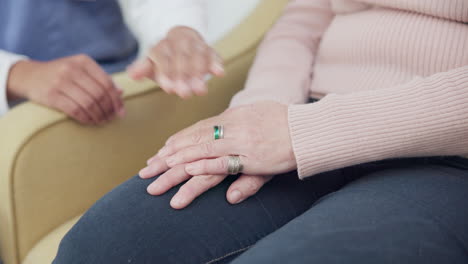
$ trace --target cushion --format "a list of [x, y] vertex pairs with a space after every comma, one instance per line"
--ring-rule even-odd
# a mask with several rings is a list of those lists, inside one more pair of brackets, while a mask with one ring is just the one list
[[66, 222], [57, 228], [53, 230], [47, 235], [43, 238], [31, 249], [23, 262], [23, 264], [51, 263], [56, 255], [60, 241], [64, 236], [74, 225], [78, 221], [81, 215]]

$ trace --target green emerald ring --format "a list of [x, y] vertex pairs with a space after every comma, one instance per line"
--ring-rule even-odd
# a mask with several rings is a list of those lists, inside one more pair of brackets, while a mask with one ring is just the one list
[[224, 137], [224, 127], [221, 125], [217, 125], [219, 126], [214, 126], [214, 139], [216, 140], [225, 138]]

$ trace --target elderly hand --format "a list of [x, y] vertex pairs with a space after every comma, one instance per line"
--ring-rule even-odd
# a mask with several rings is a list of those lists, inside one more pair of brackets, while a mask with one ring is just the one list
[[[275, 175], [295, 170], [297, 167], [292, 148], [287, 118], [287, 106], [274, 102], [263, 102], [230, 109], [216, 117], [201, 121], [169, 138], [165, 145], [158, 153], [148, 161], [148, 166], [140, 171], [140, 178], [150, 178], [164, 172], [161, 176], [148, 186], [148, 192], [153, 195], [160, 195], [182, 182], [187, 181], [173, 198], [170, 205], [177, 209], [185, 208], [199, 195], [223, 181], [228, 174], [229, 156], [239, 156], [243, 168], [242, 174], [230, 187], [227, 193], [227, 200], [234, 204], [238, 203], [253, 195], [267, 182]], [[224, 139], [214, 140], [213, 129], [214, 125], [224, 125]]]
[[183, 98], [188, 98], [194, 95], [203, 95], [207, 93], [207, 89], [205, 85], [205, 79], [206, 75], [211, 74], [218, 76], [222, 76], [224, 72], [222, 61], [215, 51], [211, 47], [206, 44], [201, 35], [191, 28], [182, 26], [179, 26], [174, 28], [168, 33], [166, 38], [162, 40], [150, 50], [147, 58], [138, 61], [131, 65], [128, 69], [130, 76], [135, 79], [140, 79], [145, 77], [156, 81], [164, 91], [170, 94], [174, 93]]
[[7, 90], [9, 98], [24, 98], [56, 109], [62, 111], [73, 118], [84, 124], [93, 125], [101, 124], [112, 119], [118, 115], [123, 116], [125, 112], [122, 97], [122, 91], [117, 88], [109, 75], [91, 58], [85, 55], [77, 55], [45, 62], [27, 60], [18, 62], [11, 68], [8, 79]]

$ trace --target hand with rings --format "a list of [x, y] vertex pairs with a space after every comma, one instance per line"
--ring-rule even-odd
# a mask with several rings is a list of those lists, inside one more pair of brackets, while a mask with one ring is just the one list
[[287, 106], [279, 103], [267, 101], [229, 109], [218, 116], [201, 121], [177, 133], [168, 139], [165, 146], [154, 156], [148, 160], [148, 166], [139, 172], [140, 178], [149, 178], [160, 175], [155, 181], [148, 186], [148, 192], [153, 195], [160, 195], [185, 181], [171, 201], [171, 206], [176, 209], [181, 209], [187, 206], [197, 197], [220, 183], [230, 175], [239, 175], [238, 179], [234, 181], [227, 192], [227, 200], [233, 204], [239, 203], [253, 195], [275, 175], [295, 170], [297, 166], [292, 147], [287, 120]]

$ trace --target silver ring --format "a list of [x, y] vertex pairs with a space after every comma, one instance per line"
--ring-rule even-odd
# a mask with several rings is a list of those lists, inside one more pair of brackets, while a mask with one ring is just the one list
[[220, 126], [219, 129], [220, 130], [219, 133], [219, 137], [220, 139], [224, 139], [224, 126]]
[[231, 175], [236, 175], [242, 172], [243, 168], [243, 166], [241, 163], [240, 157], [238, 156], [228, 156], [228, 174]]

